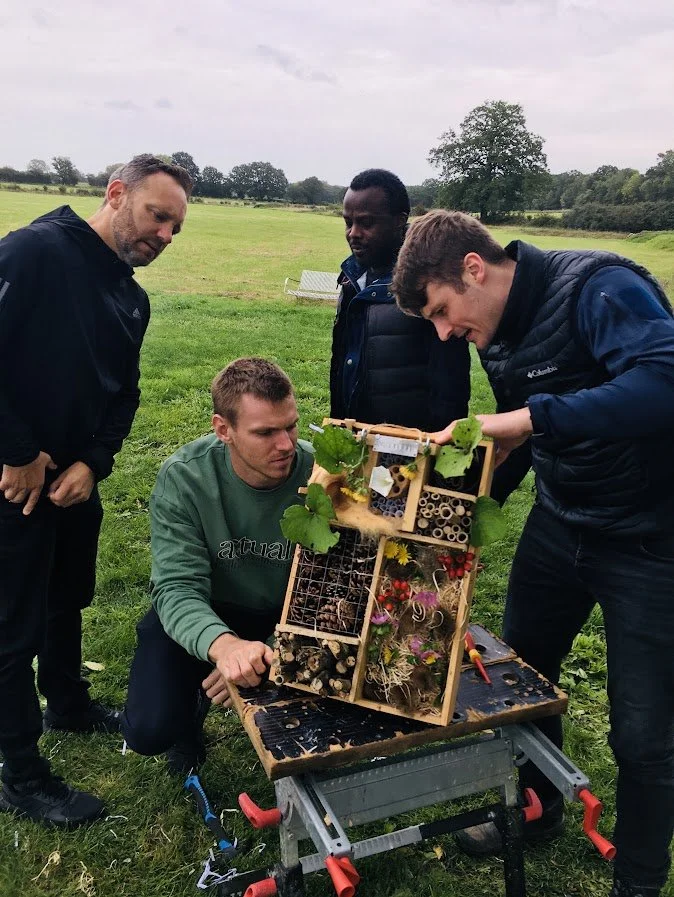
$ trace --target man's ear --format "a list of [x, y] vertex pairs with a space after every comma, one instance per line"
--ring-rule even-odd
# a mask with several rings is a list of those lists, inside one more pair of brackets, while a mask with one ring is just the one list
[[482, 257], [478, 253], [472, 252], [468, 252], [464, 258], [464, 273], [474, 280], [476, 283], [481, 285], [484, 281], [486, 274], [486, 265]]
[[215, 434], [218, 439], [225, 444], [230, 444], [232, 441], [233, 426], [226, 418], [216, 413], [212, 417], [212, 426]]
[[116, 179], [109, 184], [106, 190], [106, 200], [108, 205], [115, 210], [119, 209], [125, 196], [128, 192], [128, 188], [126, 186], [120, 179]]

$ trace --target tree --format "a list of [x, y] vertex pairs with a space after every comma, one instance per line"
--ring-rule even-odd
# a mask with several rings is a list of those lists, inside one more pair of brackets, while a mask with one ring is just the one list
[[285, 196], [288, 185], [287, 179], [283, 171], [274, 167], [268, 162], [254, 162], [235, 166], [228, 175], [234, 193], [241, 198], [246, 197], [258, 200], [271, 199], [279, 199]]
[[230, 186], [227, 178], [219, 170], [212, 166], [205, 166], [201, 172], [200, 181], [200, 194], [206, 196], [214, 198], [221, 198], [230, 195]]
[[56, 174], [56, 178], [57, 182], [63, 185], [72, 186], [76, 185], [80, 179], [80, 174], [72, 162], [69, 157], [62, 157], [58, 156], [52, 158], [51, 164]]
[[429, 152], [429, 161], [441, 170], [442, 198], [456, 208], [479, 212], [481, 220], [486, 221], [513, 210], [526, 208], [528, 196], [534, 193], [538, 180], [547, 173], [547, 160], [542, 148], [543, 139], [527, 130], [522, 106], [501, 101], [489, 101], [471, 111], [461, 123], [459, 137], [451, 128], [441, 136], [439, 145]]
[[301, 181], [289, 185], [287, 189], [287, 196], [291, 203], [314, 205], [326, 202], [327, 184], [314, 175]]
[[642, 185], [642, 192], [646, 200], [674, 200], [674, 149], [658, 154], [659, 162], [646, 171]]
[[122, 166], [125, 163], [113, 163], [106, 166], [102, 171], [97, 174], [87, 174], [86, 178], [87, 182], [90, 186], [106, 188], [109, 181], [111, 174]]
[[46, 161], [39, 159], [31, 159], [27, 166], [25, 174], [25, 179], [26, 183], [39, 184], [47, 184], [51, 183], [51, 177]]
[[194, 184], [193, 194], [199, 195], [200, 191], [200, 170], [193, 158], [189, 153], [181, 151], [173, 153], [170, 161], [174, 164], [179, 165], [186, 170], [193, 180]]
[[423, 206], [430, 209], [435, 203], [440, 185], [437, 179], [429, 179], [424, 180], [421, 185], [413, 185], [407, 187], [411, 207], [419, 206]]

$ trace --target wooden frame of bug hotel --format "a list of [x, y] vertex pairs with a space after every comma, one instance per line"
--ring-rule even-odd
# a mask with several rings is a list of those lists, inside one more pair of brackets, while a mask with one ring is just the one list
[[478, 499], [489, 494], [493, 470], [493, 443], [482, 439], [471, 449], [472, 459], [463, 475], [446, 480], [434, 470], [439, 448], [417, 430], [327, 419], [322, 426], [345, 428], [367, 447], [367, 458], [362, 467], [363, 494], [356, 494], [343, 480], [316, 465], [310, 482], [320, 482], [332, 498], [339, 541], [322, 554], [297, 544], [280, 623], [277, 627], [272, 679], [278, 684], [443, 726], [452, 721], [479, 553], [470, 540]]

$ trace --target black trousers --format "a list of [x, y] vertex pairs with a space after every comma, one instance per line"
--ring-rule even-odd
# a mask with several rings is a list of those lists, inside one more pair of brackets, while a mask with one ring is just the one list
[[137, 645], [131, 667], [126, 705], [122, 718], [122, 731], [129, 747], [141, 755], [153, 755], [165, 752], [176, 743], [195, 736], [198, 697], [202, 682], [213, 669], [213, 665], [194, 657], [167, 635], [155, 611], [152, 607], [137, 625]]
[[38, 657], [37, 687], [55, 713], [64, 714], [85, 708], [89, 704], [88, 682], [81, 677], [81, 657], [82, 609], [90, 604], [94, 596], [97, 547], [103, 512], [98, 494], [95, 490], [87, 502], [64, 509], [57, 508], [45, 497], [41, 498], [31, 514], [24, 517], [21, 507], [10, 503], [0, 496], [0, 748], [4, 761], [1, 779], [11, 783], [36, 777], [48, 771], [47, 761], [39, 755], [38, 740], [43, 730], [32, 662]]

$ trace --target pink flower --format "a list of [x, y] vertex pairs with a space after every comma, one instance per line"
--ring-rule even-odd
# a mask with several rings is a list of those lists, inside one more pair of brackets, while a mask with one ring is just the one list
[[386, 624], [390, 622], [390, 617], [385, 613], [378, 613], [371, 616], [371, 623], [374, 625], [382, 625]]
[[418, 636], [415, 636], [410, 640], [409, 645], [410, 650], [415, 656], [419, 656], [421, 654], [423, 643], [422, 639]]
[[433, 608], [437, 606], [438, 602], [438, 598], [437, 593], [430, 591], [422, 591], [415, 594], [412, 600], [420, 604], [426, 608]]

